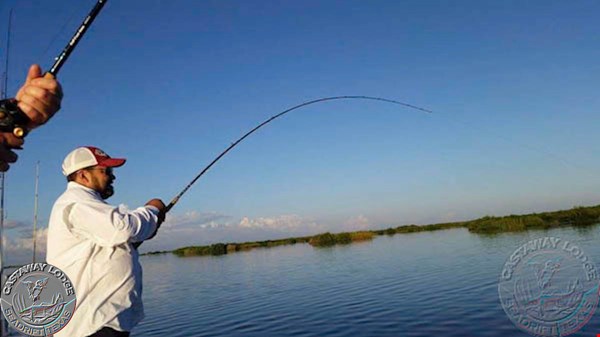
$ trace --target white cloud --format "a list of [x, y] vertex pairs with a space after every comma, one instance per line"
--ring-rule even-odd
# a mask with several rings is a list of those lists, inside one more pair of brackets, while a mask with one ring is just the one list
[[239, 242], [268, 240], [299, 236], [311, 235], [326, 231], [324, 227], [312, 218], [305, 218], [298, 215], [284, 215], [268, 217], [260, 217], [254, 218], [244, 217], [237, 221], [230, 216], [220, 215], [217, 220], [203, 223], [199, 220], [194, 224], [194, 220], [199, 219], [198, 214], [194, 212], [189, 212], [177, 217], [181, 223], [186, 223], [184, 227], [175, 225], [169, 230], [160, 230], [156, 237], [143, 245], [141, 251], [146, 252], [156, 250], [167, 250], [192, 245], [206, 245], [221, 242]]
[[[3, 238], [3, 245], [4, 253], [10, 263], [16, 260], [10, 257], [18, 257], [27, 256], [30, 258], [33, 251], [33, 247], [32, 232], [27, 236], [13, 237], [6, 234]], [[36, 254], [39, 258], [45, 256], [48, 228], [41, 228], [36, 231]]]
[[199, 212], [194, 210], [183, 213], [185, 214], [173, 215], [168, 215], [162, 228], [170, 230], [177, 229], [181, 229], [185, 227], [204, 228], [210, 228], [229, 224], [224, 221], [232, 217], [215, 212]]
[[344, 222], [344, 230], [362, 230], [370, 229], [374, 228], [370, 220], [365, 216], [361, 214], [362, 215], [355, 216], [348, 219]]
[[8, 230], [16, 228], [18, 228], [30, 227], [33, 226], [29, 223], [22, 221], [9, 219], [4, 221], [4, 229]]
[[313, 219], [300, 217], [300, 216], [292, 214], [293, 215], [284, 215], [273, 217], [261, 217], [253, 219], [244, 216], [237, 225], [242, 228], [248, 228], [265, 229], [283, 231], [293, 231], [317, 229], [320, 227]]

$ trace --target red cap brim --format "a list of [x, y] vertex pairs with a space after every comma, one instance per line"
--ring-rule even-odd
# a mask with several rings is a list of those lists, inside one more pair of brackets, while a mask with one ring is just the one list
[[122, 158], [107, 158], [98, 163], [99, 166], [108, 167], [119, 167], [123, 165], [126, 161], [126, 159]]

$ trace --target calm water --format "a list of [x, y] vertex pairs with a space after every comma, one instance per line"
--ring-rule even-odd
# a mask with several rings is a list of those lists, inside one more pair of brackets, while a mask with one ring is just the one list
[[[460, 229], [377, 238], [371, 242], [318, 250], [308, 245], [299, 245], [257, 250], [218, 257], [179, 258], [171, 255], [142, 257], [144, 272], [144, 296], [147, 318], [133, 331], [133, 336], [359, 336], [530, 336], [514, 327], [502, 309], [498, 298], [497, 281], [504, 262], [519, 245], [537, 237], [554, 236], [578, 244], [597, 265], [600, 260], [600, 226], [584, 229], [562, 229], [485, 237]], [[576, 336], [596, 336], [600, 331], [600, 309], [592, 319]]]

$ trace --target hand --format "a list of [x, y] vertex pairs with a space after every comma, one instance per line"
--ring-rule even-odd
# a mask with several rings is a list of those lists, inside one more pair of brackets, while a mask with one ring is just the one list
[[[160, 226], [165, 219], [166, 213], [166, 207], [162, 200], [158, 199], [152, 199], [145, 204], [147, 206], [153, 206], [159, 209], [157, 227], [153, 234], [148, 238], [147, 237], [146, 241], [152, 239], [157, 233]], [[140, 241], [142, 242], [136, 242], [132, 244], [133, 248], [137, 249], [144, 241]]]
[[165, 219], [166, 213], [166, 207], [162, 200], [158, 199], [152, 199], [146, 203], [146, 206], [153, 206], [157, 208], [158, 208], [159, 212], [158, 217], [158, 222], [157, 224], [160, 228], [160, 226]]
[[15, 136], [11, 133], [7, 132], [2, 132], [0, 135], [0, 171], [3, 172], [7, 171], [9, 168], [9, 163], [15, 163], [18, 157], [16, 153], [10, 149], [21, 149], [21, 147], [24, 143], [24, 140]]
[[24, 85], [19, 90], [16, 96], [19, 108], [29, 117], [31, 121], [28, 127], [34, 128], [47, 122], [59, 109], [63, 95], [61, 86], [58, 82], [52, 75], [47, 74], [42, 78], [42, 71], [39, 65], [34, 64], [30, 68]]

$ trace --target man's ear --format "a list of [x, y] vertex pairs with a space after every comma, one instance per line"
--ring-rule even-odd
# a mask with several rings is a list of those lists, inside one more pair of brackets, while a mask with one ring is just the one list
[[87, 171], [83, 169], [76, 172], [76, 181], [83, 184], [87, 183], [90, 181], [89, 174], [90, 176], [90, 172]]

